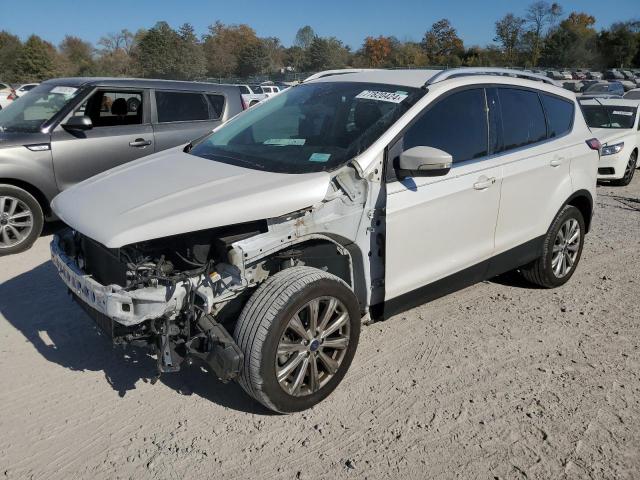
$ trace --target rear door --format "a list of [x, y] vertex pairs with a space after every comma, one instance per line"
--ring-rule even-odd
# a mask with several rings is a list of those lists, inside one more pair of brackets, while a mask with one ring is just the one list
[[393, 167], [387, 169], [386, 239], [385, 258], [385, 301], [396, 298], [466, 269], [464, 277], [465, 283], [472, 283], [482, 278], [486, 269], [486, 262], [494, 253], [494, 238], [500, 195], [501, 171], [500, 159], [490, 158], [490, 138], [484, 89], [475, 87], [448, 94], [443, 98], [435, 100], [396, 143], [389, 148], [388, 162], [394, 163], [402, 151], [421, 145], [438, 148], [452, 154], [454, 164], [447, 175], [436, 177], [407, 178], [401, 181], [391, 176]]
[[221, 93], [209, 93], [181, 91], [155, 90], [154, 94], [155, 102], [155, 110], [153, 116], [153, 126], [155, 137], [155, 151], [159, 151], [187, 143], [209, 132], [222, 123], [225, 106], [225, 96]]
[[496, 230], [496, 254], [502, 253], [523, 245], [545, 234], [559, 208], [572, 192], [570, 172], [571, 152], [576, 142], [569, 133], [573, 125], [574, 113], [574, 103], [561, 97], [534, 90], [506, 87], [488, 89], [488, 100], [491, 116], [497, 124], [500, 137], [497, 152], [503, 163], [503, 175], [500, 208]]
[[142, 89], [134, 89], [98, 88], [77, 108], [69, 116], [89, 116], [93, 124], [93, 129], [82, 131], [67, 131], [59, 124], [51, 135], [51, 146], [55, 176], [59, 189], [63, 190], [91, 176], [114, 167], [153, 153], [153, 129], [151, 125], [149, 111], [149, 91]]

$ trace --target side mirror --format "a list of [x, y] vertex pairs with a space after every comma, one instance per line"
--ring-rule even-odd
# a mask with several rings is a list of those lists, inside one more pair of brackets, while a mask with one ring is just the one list
[[86, 116], [74, 116], [69, 118], [66, 123], [61, 126], [67, 130], [89, 130], [93, 128], [93, 126], [91, 118], [85, 115]]
[[446, 152], [436, 148], [424, 146], [417, 146], [405, 151], [400, 155], [399, 161], [397, 167], [397, 174], [400, 179], [407, 177], [425, 177], [446, 175], [452, 167], [452, 156]]

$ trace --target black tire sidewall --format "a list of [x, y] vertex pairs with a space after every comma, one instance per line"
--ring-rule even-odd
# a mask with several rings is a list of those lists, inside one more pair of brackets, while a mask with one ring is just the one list
[[[338, 281], [330, 279], [321, 279], [307, 285], [292, 296], [284, 309], [279, 312], [270, 327], [265, 341], [262, 347], [262, 357], [260, 361], [260, 375], [264, 382], [263, 391], [278, 411], [287, 413], [300, 411], [310, 408], [323, 400], [332, 393], [344, 377], [354, 357], [358, 344], [360, 329], [360, 315], [358, 302], [350, 289]], [[332, 296], [340, 300], [348, 310], [350, 325], [350, 338], [346, 354], [337, 372], [329, 382], [313, 394], [300, 397], [295, 397], [287, 394], [277, 382], [275, 367], [275, 358], [278, 344], [291, 317], [309, 301], [322, 296]]]
[[9, 248], [0, 248], [0, 256], [3, 256], [18, 253], [29, 249], [41, 234], [44, 223], [44, 216], [42, 208], [36, 199], [28, 192], [18, 187], [10, 185], [0, 185], [0, 196], [8, 196], [16, 198], [25, 203], [31, 210], [33, 217], [33, 227], [29, 235], [20, 243]]
[[[558, 217], [557, 217], [547, 235], [545, 242], [544, 271], [547, 278], [552, 287], [557, 287], [563, 285], [568, 282], [575, 272], [580, 261], [585, 239], [585, 224], [584, 219], [580, 211], [575, 207], [566, 205]], [[575, 218], [579, 224], [581, 237], [578, 252], [573, 266], [567, 275], [559, 279], [554, 273], [552, 266], [553, 252], [553, 248], [557, 234], [564, 223], [571, 218]]]

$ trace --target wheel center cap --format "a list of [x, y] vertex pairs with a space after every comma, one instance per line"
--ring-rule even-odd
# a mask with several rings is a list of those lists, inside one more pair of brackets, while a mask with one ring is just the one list
[[320, 345], [320, 341], [318, 339], [314, 339], [309, 345], [309, 351], [313, 352], [317, 351]]

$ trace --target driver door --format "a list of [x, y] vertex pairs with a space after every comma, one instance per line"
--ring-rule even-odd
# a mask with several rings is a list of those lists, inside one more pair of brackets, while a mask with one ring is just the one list
[[149, 111], [149, 92], [142, 89], [125, 89], [99, 88], [69, 116], [85, 115], [91, 118], [93, 126], [90, 130], [67, 130], [60, 125], [55, 129], [52, 135], [51, 147], [56, 181], [61, 191], [83, 180], [106, 170], [150, 154], [154, 152], [154, 136]]
[[[502, 174], [501, 160], [489, 157], [491, 149], [489, 135], [486, 96], [483, 88], [474, 87], [449, 94], [429, 105], [398, 141], [390, 147], [388, 155], [387, 186], [385, 269], [385, 313], [419, 304], [454, 289], [462, 283], [474, 283], [484, 277], [487, 269], [487, 261], [494, 253], [494, 238], [498, 212]], [[420, 145], [438, 148], [452, 155], [454, 164], [445, 176], [396, 179], [392, 165], [403, 151]]]

